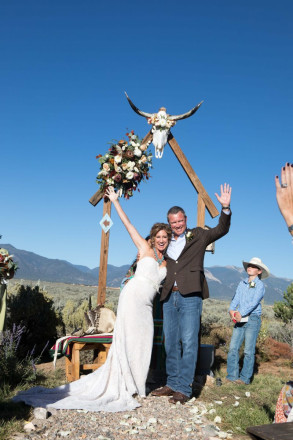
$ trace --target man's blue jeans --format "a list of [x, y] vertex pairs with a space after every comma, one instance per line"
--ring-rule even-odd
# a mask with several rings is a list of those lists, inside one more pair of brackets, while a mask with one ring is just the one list
[[[234, 381], [240, 378], [244, 383], [249, 384], [253, 374], [255, 357], [255, 348], [256, 342], [261, 326], [261, 317], [254, 314], [251, 314], [249, 318], [248, 322], [235, 324], [231, 340], [227, 361], [227, 379]], [[244, 339], [245, 339], [244, 356], [243, 368], [242, 369], [239, 377], [239, 351]]]
[[166, 300], [163, 305], [163, 327], [165, 340], [166, 360], [167, 386], [174, 390], [182, 393], [190, 398], [192, 391], [192, 385], [196, 366], [198, 350], [198, 338], [200, 327], [200, 321], [202, 310], [202, 298], [196, 294], [192, 294], [185, 296], [181, 295], [179, 291], [173, 291]]

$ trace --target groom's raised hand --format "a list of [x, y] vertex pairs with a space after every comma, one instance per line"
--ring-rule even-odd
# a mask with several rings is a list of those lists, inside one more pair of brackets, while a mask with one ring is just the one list
[[217, 198], [217, 199], [224, 209], [225, 208], [230, 208], [231, 196], [232, 189], [230, 186], [230, 185], [225, 183], [224, 185], [221, 185], [220, 190], [221, 188], [221, 193], [220, 197], [216, 192], [215, 194]]

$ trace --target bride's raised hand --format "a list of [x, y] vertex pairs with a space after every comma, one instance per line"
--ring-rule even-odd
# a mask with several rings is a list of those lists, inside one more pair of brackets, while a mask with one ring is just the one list
[[113, 202], [117, 200], [118, 200], [118, 193], [115, 193], [114, 188], [112, 187], [108, 187], [106, 191], [105, 192], [105, 197], [109, 198], [110, 201]]
[[106, 197], [113, 203], [120, 218], [122, 222], [126, 228], [132, 239], [135, 245], [138, 249], [141, 254], [145, 249], [145, 248], [149, 249], [149, 246], [147, 242], [140, 235], [136, 229], [131, 223], [129, 219], [124, 211], [121, 206], [118, 200], [118, 195], [115, 191], [113, 187], [109, 186], [105, 192], [105, 197]]

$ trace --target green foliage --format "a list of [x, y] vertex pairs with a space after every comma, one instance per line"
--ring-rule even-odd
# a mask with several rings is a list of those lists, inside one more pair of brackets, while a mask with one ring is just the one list
[[293, 282], [292, 284], [288, 286], [287, 290], [284, 294], [283, 301], [275, 302], [273, 307], [274, 311], [276, 317], [280, 319], [286, 323], [288, 323], [293, 320]]
[[[62, 311], [62, 317], [65, 327], [65, 333], [70, 334], [79, 329], [87, 330], [88, 326], [86, 322], [85, 316], [85, 312], [89, 310], [89, 304], [91, 304], [91, 296], [90, 299], [82, 301], [77, 303], [72, 300], [68, 300], [65, 305]], [[106, 303], [105, 307], [109, 308], [115, 312], [116, 308], [114, 303]], [[96, 305], [95, 304], [90, 307], [95, 309]]]
[[[56, 311], [57, 310], [62, 310], [68, 300], [72, 300], [75, 303], [79, 304], [91, 296], [93, 300], [93, 307], [95, 307], [97, 300], [97, 286], [90, 286], [74, 284], [47, 282], [38, 281], [38, 284], [41, 290], [45, 290], [53, 298]], [[35, 286], [36, 282], [28, 280], [18, 280], [14, 278], [8, 283], [8, 294], [14, 294], [18, 289], [20, 284], [24, 284], [33, 287]], [[115, 313], [116, 313], [120, 289], [118, 288], [110, 288], [106, 287], [106, 296], [107, 302], [113, 303]]]
[[28, 286], [20, 285], [15, 293], [9, 296], [7, 302], [7, 329], [12, 329], [13, 325], [20, 324], [25, 330], [21, 340], [19, 351], [24, 357], [34, 349], [36, 355], [40, 354], [46, 344], [53, 344], [57, 338], [58, 332], [58, 328], [62, 327], [62, 320], [60, 314], [55, 311], [53, 299], [44, 291], [40, 290], [39, 286], [32, 287]]
[[80, 304], [76, 304], [70, 299], [65, 305], [62, 311], [62, 318], [65, 325], [66, 334], [70, 334], [74, 331], [81, 328], [85, 331], [87, 328], [84, 313], [86, 311], [89, 309], [89, 303], [86, 299]]

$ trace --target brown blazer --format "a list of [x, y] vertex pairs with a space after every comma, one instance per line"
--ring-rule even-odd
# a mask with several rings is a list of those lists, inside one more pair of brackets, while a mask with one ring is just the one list
[[191, 231], [193, 235], [192, 239], [189, 242], [186, 238], [186, 243], [179, 257], [176, 261], [166, 255], [167, 267], [167, 275], [162, 290], [160, 300], [164, 301], [168, 296], [171, 291], [175, 281], [181, 294], [185, 295], [196, 292], [200, 292], [203, 299], [209, 298], [209, 292], [207, 283], [205, 278], [203, 266], [206, 246], [217, 240], [228, 233], [230, 227], [231, 213], [228, 215], [222, 212], [221, 213], [218, 225], [214, 228], [207, 230], [200, 227], [197, 227], [191, 230], [187, 229], [186, 232]]

